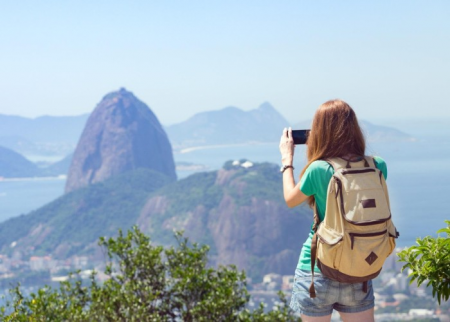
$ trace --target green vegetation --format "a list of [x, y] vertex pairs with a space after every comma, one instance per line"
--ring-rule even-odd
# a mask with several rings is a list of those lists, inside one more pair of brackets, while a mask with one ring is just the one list
[[438, 303], [441, 304], [441, 300], [447, 301], [450, 296], [450, 221], [446, 221], [447, 227], [440, 230], [436, 233], [445, 233], [446, 237], [439, 237], [435, 238], [428, 236], [423, 239], [417, 239], [417, 245], [404, 250], [398, 254], [399, 260], [406, 263], [401, 270], [411, 269], [410, 277], [412, 278], [410, 282], [417, 281], [418, 286], [427, 281], [427, 286], [432, 286], [432, 293], [433, 297], [437, 297]]
[[245, 184], [245, 189], [240, 189], [236, 188], [232, 189], [230, 188], [228, 192], [235, 198], [236, 203], [240, 206], [246, 206], [251, 205], [252, 200], [256, 197], [260, 200], [283, 200], [282, 189], [282, 181], [281, 181], [277, 165], [270, 163], [259, 163], [261, 164], [256, 164], [252, 167], [247, 169], [243, 168], [239, 168], [232, 178], [240, 177], [239, 180]]
[[[283, 200], [280, 174], [276, 165], [267, 163], [256, 163], [248, 168], [233, 165], [228, 161], [223, 170], [197, 173], [176, 182], [171, 181], [163, 175], [146, 169], [138, 169], [70, 193], [27, 215], [16, 217], [0, 224], [0, 248], [3, 254], [19, 256], [24, 260], [32, 256], [50, 255], [54, 259], [65, 259], [75, 255], [85, 255], [97, 261], [101, 255], [95, 241], [98, 236], [116, 236], [118, 228], [126, 230], [137, 224], [146, 233], [152, 236], [152, 242], [167, 246], [173, 245], [172, 231], [185, 230], [187, 237], [196, 242], [209, 245], [211, 263], [229, 263], [232, 253], [243, 249], [248, 259], [243, 265], [248, 275], [254, 283], [261, 281], [264, 274], [274, 271], [284, 275], [293, 273], [277, 264], [280, 260], [287, 267], [295, 267], [297, 254], [292, 256], [292, 251], [297, 252], [296, 246], [308, 232], [311, 220], [310, 210], [305, 207], [287, 208]], [[285, 257], [276, 255], [286, 250], [290, 253], [287, 264]], [[287, 235], [281, 239], [273, 235], [265, 236], [269, 232]]]
[[[159, 243], [168, 244], [172, 242], [171, 234], [165, 229], [161, 229], [163, 222], [170, 218], [175, 218], [179, 225], [175, 228], [178, 230], [184, 229], [183, 224], [187, 216], [198, 208], [202, 208], [204, 216], [200, 216], [200, 220], [203, 222], [207, 220], [206, 214], [212, 209], [218, 206], [223, 196], [223, 191], [221, 187], [215, 185], [217, 171], [212, 172], [203, 172], [192, 175], [184, 179], [168, 185], [159, 190], [156, 194], [164, 197], [169, 200], [168, 208], [162, 213], [158, 213], [152, 214], [152, 226], [156, 229], [152, 230], [152, 235]], [[190, 230], [190, 233], [197, 236], [196, 241], [203, 244], [211, 245], [213, 254], [216, 253], [212, 236], [209, 230], [198, 232]]]
[[[144, 204], [150, 193], [169, 183], [170, 179], [162, 174], [148, 169], [137, 169], [111, 178], [107, 180], [73, 192], [65, 195], [39, 209], [28, 214], [10, 219], [0, 225], [0, 245], [4, 247], [9, 245], [13, 242], [27, 236], [29, 238], [27, 242], [34, 248], [33, 255], [45, 255], [53, 252], [57, 246], [62, 244], [66, 245], [65, 250], [58, 255], [62, 257], [78, 254], [88, 245], [94, 243], [98, 237], [104, 235], [111, 236], [115, 234], [118, 228], [128, 229], [134, 225]], [[37, 242], [32, 238], [39, 238], [39, 234], [46, 236], [41, 242]], [[31, 229], [36, 230], [35, 237], [29, 235]], [[8, 246], [4, 251], [12, 251]]]
[[10, 290], [10, 298], [6, 305], [0, 308], [1, 321], [189, 321], [300, 321], [300, 318], [293, 316], [284, 296], [280, 292], [280, 304], [273, 311], [265, 312], [262, 303], [254, 312], [245, 308], [251, 296], [247, 293], [245, 272], [240, 272], [233, 266], [222, 266], [217, 269], [207, 267], [208, 247], [195, 244], [190, 245], [180, 232], [176, 234], [176, 246], [168, 248], [153, 245], [148, 237], [135, 227], [125, 235], [120, 230], [117, 238], [100, 238], [100, 245], [108, 255], [109, 261], [104, 273], [109, 277], [102, 285], [93, 273], [89, 285], [85, 286], [80, 279], [60, 283], [59, 290], [46, 286], [27, 296], [23, 295], [19, 286]]

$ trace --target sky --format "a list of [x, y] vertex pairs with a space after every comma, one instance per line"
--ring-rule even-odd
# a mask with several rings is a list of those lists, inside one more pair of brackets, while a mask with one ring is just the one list
[[10, 1], [0, 2], [0, 114], [34, 117], [45, 115], [77, 115], [90, 113], [107, 93], [125, 87], [148, 105], [164, 125], [182, 122], [196, 113], [232, 106], [251, 111], [267, 100], [291, 123], [311, 119], [318, 106], [328, 99], [339, 98], [346, 100], [363, 120], [404, 119], [450, 119], [450, 107], [447, 99], [450, 81], [450, 1], [381, 0], [377, 1], [233, 1], [101, 1]]

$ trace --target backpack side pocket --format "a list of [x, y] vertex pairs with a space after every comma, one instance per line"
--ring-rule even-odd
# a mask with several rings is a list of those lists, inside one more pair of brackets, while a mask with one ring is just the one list
[[317, 257], [322, 267], [324, 265], [333, 269], [338, 270], [341, 259], [342, 252], [342, 248], [343, 234], [339, 233], [334, 230], [329, 228], [324, 225], [319, 226], [318, 234]]

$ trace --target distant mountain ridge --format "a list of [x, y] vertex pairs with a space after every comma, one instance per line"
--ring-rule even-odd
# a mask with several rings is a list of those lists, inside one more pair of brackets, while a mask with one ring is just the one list
[[167, 132], [174, 148], [190, 147], [194, 146], [256, 142], [275, 142], [279, 136], [280, 129], [287, 126], [289, 124], [283, 116], [269, 103], [265, 102], [256, 109], [248, 111], [244, 111], [236, 107], [227, 107], [219, 110], [203, 112], [196, 114], [187, 120], [183, 122], [166, 127]]
[[[277, 142], [282, 129], [290, 124], [269, 102], [261, 104], [258, 108], [248, 111], [244, 111], [236, 107], [227, 107], [222, 109], [203, 112], [196, 114], [184, 122], [165, 127], [169, 142], [175, 151], [190, 148], [215, 145], [240, 144]], [[66, 155], [65, 160], [35, 172], [28, 170], [21, 172], [14, 172], [19, 177], [25, 177], [33, 173], [37, 176], [53, 176], [67, 173], [76, 144], [88, 119], [90, 114], [61, 117], [44, 116], [33, 119], [7, 115], [0, 115], [0, 145], [23, 155]], [[394, 128], [376, 125], [360, 119], [360, 122], [368, 142], [379, 141], [414, 141], [415, 138]], [[311, 120], [293, 124], [293, 129], [310, 128]], [[8, 163], [9, 156], [3, 159]], [[0, 149], [0, 154], [4, 153]]]
[[[365, 120], [359, 120], [359, 124], [367, 141], [369, 142], [374, 141], [415, 141], [416, 138], [395, 128], [377, 125], [374, 124]], [[311, 126], [312, 120], [306, 120], [293, 125], [293, 129], [309, 129]]]
[[[210, 145], [235, 144], [243, 144], [253, 142], [277, 142], [283, 128], [290, 125], [294, 128], [310, 128], [311, 120], [293, 124], [287, 121], [270, 103], [266, 102], [256, 109], [245, 111], [236, 107], [226, 107], [222, 109], [202, 112], [194, 115], [186, 121], [164, 127], [174, 150], [191, 147]], [[6, 147], [24, 155], [67, 155], [73, 152], [80, 137], [86, 122], [90, 115], [56, 117], [52, 116], [44, 116], [33, 119], [16, 116], [0, 114], [0, 146]], [[394, 128], [376, 125], [360, 119], [361, 124], [365, 131], [368, 141], [399, 140], [415, 140], [412, 136]]]
[[80, 136], [89, 114], [74, 116], [43, 116], [35, 118], [29, 118], [17, 116], [0, 114], [0, 145], [14, 150], [25, 155], [67, 155], [73, 151]]
[[414, 141], [417, 139], [412, 136], [397, 129], [390, 127], [376, 125], [363, 119], [360, 123], [367, 140], [370, 141], [390, 141], [394, 140], [399, 141]]

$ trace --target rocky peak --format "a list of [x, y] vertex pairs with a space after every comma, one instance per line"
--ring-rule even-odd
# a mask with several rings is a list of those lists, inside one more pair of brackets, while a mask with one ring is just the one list
[[262, 103], [258, 108], [259, 110], [267, 112], [276, 112], [275, 107], [274, 109], [273, 105], [266, 101], [267, 102]]
[[156, 117], [149, 107], [124, 88], [120, 90], [107, 94], [97, 106], [89, 118], [76, 148], [66, 183], [66, 193], [91, 184], [102, 181], [114, 175], [138, 168], [148, 168], [162, 173], [175, 180], [176, 176], [171, 145], [164, 130]]

